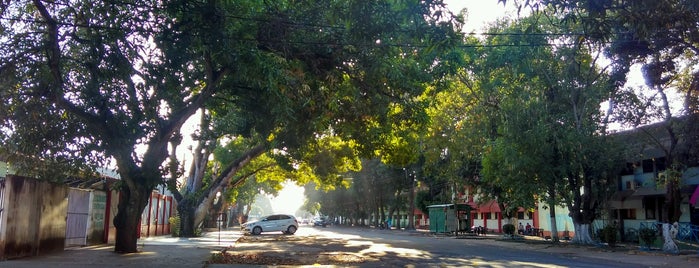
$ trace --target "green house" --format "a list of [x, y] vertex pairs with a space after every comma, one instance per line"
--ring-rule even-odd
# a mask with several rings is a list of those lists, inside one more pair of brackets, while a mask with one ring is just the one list
[[426, 207], [428, 208], [430, 224], [430, 232], [437, 233], [444, 233], [462, 231], [467, 231], [470, 227], [470, 221], [469, 217], [471, 208], [468, 204], [440, 204], [438, 205], [433, 205]]

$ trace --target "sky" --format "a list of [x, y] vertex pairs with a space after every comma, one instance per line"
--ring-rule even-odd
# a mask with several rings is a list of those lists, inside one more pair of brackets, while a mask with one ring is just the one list
[[302, 206], [305, 200], [304, 189], [292, 182], [286, 181], [283, 188], [276, 197], [271, 197], [271, 203], [274, 213], [281, 213], [294, 215], [298, 209]]
[[467, 8], [467, 20], [464, 26], [464, 31], [469, 33], [472, 32], [482, 32], [483, 28], [490, 22], [497, 20], [499, 18], [509, 15], [514, 16], [516, 12], [516, 8], [515, 8], [512, 0], [508, 1], [507, 8], [502, 3], [498, 3], [498, 0], [445, 0], [447, 7], [455, 13], [460, 12], [463, 8]]

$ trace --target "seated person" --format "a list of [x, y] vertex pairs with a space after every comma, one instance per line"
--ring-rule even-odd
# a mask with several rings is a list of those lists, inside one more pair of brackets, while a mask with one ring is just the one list
[[522, 223], [520, 221], [518, 228], [518, 234], [523, 235], [524, 233], [524, 227]]
[[528, 222], [526, 225], [526, 234], [531, 235], [532, 235], [532, 227]]

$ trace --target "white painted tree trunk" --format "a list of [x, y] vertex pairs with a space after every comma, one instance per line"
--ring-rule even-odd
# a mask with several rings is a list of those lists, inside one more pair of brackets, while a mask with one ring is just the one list
[[677, 232], [676, 227], [675, 227], [668, 223], [663, 223], [662, 230], [663, 228], [663, 236], [664, 242], [663, 247], [663, 251], [669, 253], [675, 254], [679, 253], [679, 249], [677, 245], [674, 240], [675, 235], [676, 236]]
[[503, 218], [502, 221], [502, 225], [509, 224], [514, 224], [513, 221], [513, 219], [511, 218]]
[[596, 244], [594, 240], [592, 238], [589, 231], [590, 229], [590, 224], [584, 224], [574, 223], [575, 234], [572, 240], [570, 241], [573, 243], [585, 245], [592, 245]]

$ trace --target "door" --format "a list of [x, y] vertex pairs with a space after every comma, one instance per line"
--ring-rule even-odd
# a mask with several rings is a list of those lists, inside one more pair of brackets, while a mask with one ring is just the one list
[[278, 221], [279, 217], [276, 215], [272, 215], [267, 217], [261, 221], [261, 225], [264, 231], [273, 231], [278, 230]]
[[69, 190], [67, 216], [66, 219], [66, 235], [65, 246], [83, 246], [87, 245], [87, 232], [89, 216], [90, 196], [90, 191], [89, 191], [72, 188]]
[[278, 223], [279, 229], [278, 230], [282, 231], [286, 231], [291, 222], [290, 217], [286, 215], [280, 215], [280, 219], [278, 221], [279, 225]]

